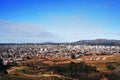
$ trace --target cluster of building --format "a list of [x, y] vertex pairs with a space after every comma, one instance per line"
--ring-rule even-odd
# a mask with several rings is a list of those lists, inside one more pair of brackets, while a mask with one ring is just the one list
[[27, 45], [23, 44], [25, 45], [21, 44], [16, 44], [18, 45], [0, 45], [0, 60], [1, 58], [3, 60], [3, 64], [6, 65], [9, 63], [16, 62], [16, 61], [27, 60], [25, 59], [30, 58], [39, 57], [37, 58], [44, 57], [53, 57], [57, 58], [64, 57], [71, 58], [71, 54], [74, 54], [76, 58], [79, 58], [80, 56], [95, 55], [105, 55], [116, 54], [120, 53], [120, 47], [118, 46], [107, 46], [101, 45], [97, 46], [85, 45], [67, 45], [63, 44], [59, 45], [38, 45], [32, 44], [34, 45], [27, 44], [29, 45], [25, 44]]

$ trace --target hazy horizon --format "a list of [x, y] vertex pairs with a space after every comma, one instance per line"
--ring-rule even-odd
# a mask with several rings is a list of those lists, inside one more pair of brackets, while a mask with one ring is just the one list
[[51, 42], [72, 42], [80, 40], [103, 39], [113, 39], [120, 40], [120, 22], [119, 24], [120, 18], [120, 4], [119, 6], [120, 1], [118, 0], [0, 0], [0, 43], [32, 43]]

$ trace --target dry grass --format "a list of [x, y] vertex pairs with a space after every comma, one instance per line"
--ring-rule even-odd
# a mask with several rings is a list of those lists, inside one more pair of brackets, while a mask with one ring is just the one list
[[[108, 72], [108, 70], [106, 68], [106, 64], [104, 63], [109, 62], [120, 62], [120, 55], [97, 55], [99, 56], [95, 55], [93, 56], [85, 56], [79, 57], [83, 60], [72, 59], [68, 58], [56, 58], [52, 57], [54, 58], [39, 59], [34, 59], [26, 61], [27, 62], [39, 62], [37, 61], [44, 63], [45, 64], [52, 65], [56, 65], [67, 64], [71, 62], [72, 61], [78, 63], [82, 61], [83, 61], [89, 65], [96, 66], [97, 67], [97, 71], [98, 70], [101, 72]], [[42, 74], [32, 75], [26, 74], [22, 72], [20, 72], [16, 74], [19, 74], [19, 76], [31, 78], [46, 77], [54, 77], [52, 76], [57, 77], [66, 77], [58, 74], [49, 74], [51, 73], [46, 74]], [[8, 70], [8, 73], [13, 74], [14, 74], [16, 70], [22, 70], [26, 67], [22, 66], [20, 67], [13, 67]], [[102, 58], [106, 57], [106, 59], [104, 60], [86, 60], [86, 58], [99, 58], [97, 57]], [[119, 69], [120, 69], [120, 66], [116, 67]]]

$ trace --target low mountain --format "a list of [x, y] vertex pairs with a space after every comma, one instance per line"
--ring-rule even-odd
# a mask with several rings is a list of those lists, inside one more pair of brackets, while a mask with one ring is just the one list
[[76, 42], [72, 42], [71, 44], [76, 45], [105, 45], [108, 46], [106, 45], [110, 46], [114, 45], [115, 46], [120, 46], [120, 40], [116, 40], [102, 39], [98, 39], [94, 40], [81, 40]]

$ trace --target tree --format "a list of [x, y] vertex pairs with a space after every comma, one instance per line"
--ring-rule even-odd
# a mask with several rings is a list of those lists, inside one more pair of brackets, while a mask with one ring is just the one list
[[0, 66], [3, 65], [3, 59], [0, 59]]
[[75, 59], [75, 54], [72, 53], [71, 56], [72, 59]]

